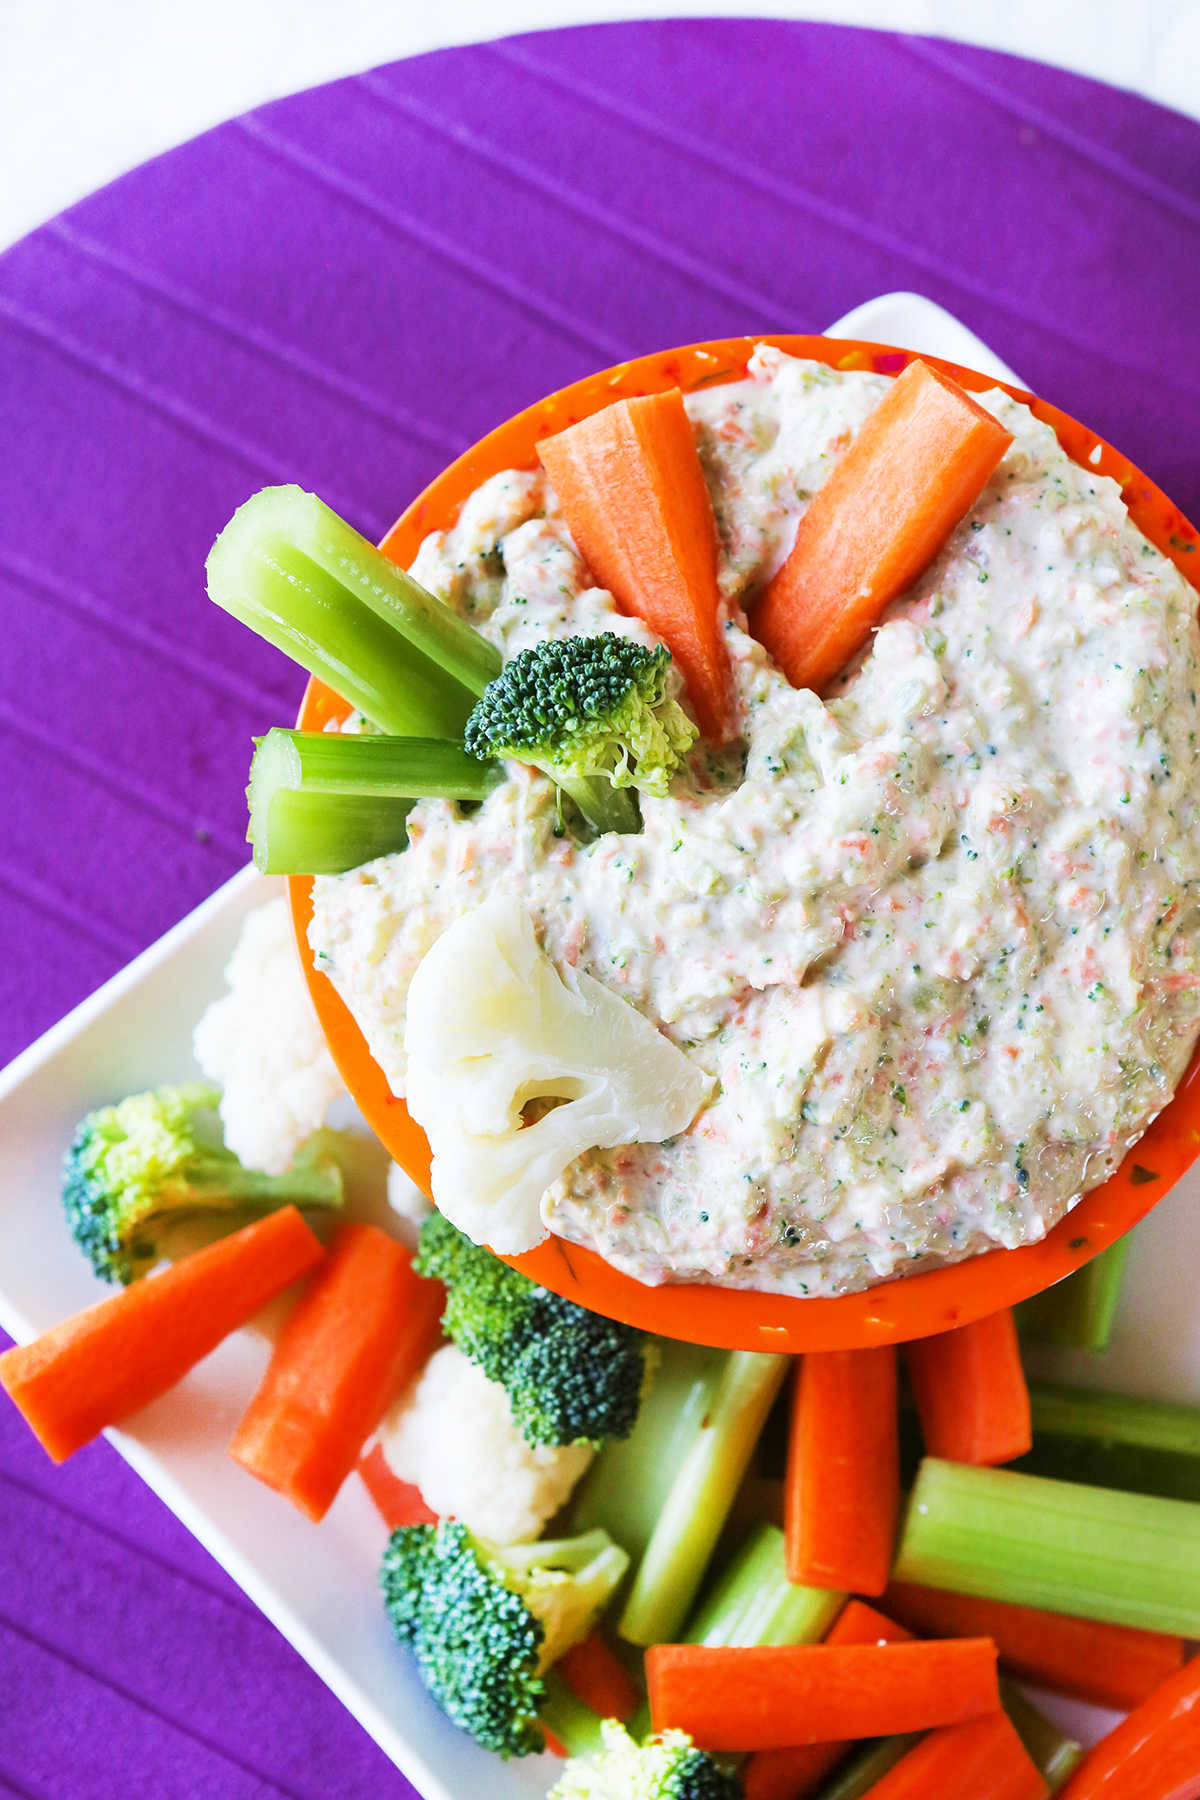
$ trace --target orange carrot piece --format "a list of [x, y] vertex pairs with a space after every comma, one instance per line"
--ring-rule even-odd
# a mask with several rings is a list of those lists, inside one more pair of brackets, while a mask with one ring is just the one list
[[[754, 1752], [742, 1772], [744, 1800], [799, 1800], [815, 1791], [851, 1748], [849, 1740], [837, 1740]], [[825, 1644], [875, 1644], [911, 1641], [911, 1633], [863, 1602], [850, 1600], [825, 1638]]]
[[1142, 1703], [1183, 1665], [1183, 1640], [1144, 1629], [1108, 1624], [997, 1601], [979, 1599], [908, 1583], [892, 1582], [883, 1597], [884, 1606], [915, 1631], [939, 1637], [987, 1635], [995, 1641], [1001, 1667], [1017, 1679], [1100, 1706], [1126, 1711]]
[[1196, 1800], [1200, 1793], [1200, 1657], [1195, 1657], [1090, 1750], [1060, 1793], [1059, 1800]]
[[687, 684], [688, 695], [704, 736], [721, 745], [737, 733], [730, 666], [718, 616], [716, 526], [694, 439], [678, 387], [661, 393], [618, 401], [537, 445], [582, 557], [598, 581], [611, 592], [622, 611], [640, 618], [665, 641]]
[[896, 1358], [892, 1345], [873, 1348], [809, 1353], [803, 1357], [794, 1393], [785, 1498], [785, 1524], [788, 1579], [805, 1585], [879, 1595], [887, 1585], [893, 1555], [899, 1500], [899, 1469]]
[[324, 1259], [322, 1246], [293, 1206], [286, 1206], [53, 1327], [27, 1346], [14, 1348], [0, 1356], [0, 1381], [54, 1461], [61, 1462], [109, 1426], [118, 1424], [168, 1391], [194, 1366], [265, 1303]]
[[574, 1693], [602, 1719], [614, 1719], [624, 1722], [636, 1711], [642, 1700], [639, 1689], [601, 1632], [596, 1631], [569, 1649], [559, 1660], [556, 1666]]
[[910, 587], [975, 502], [1013, 438], [996, 419], [947, 376], [916, 360], [902, 373], [815, 496], [800, 524], [795, 545], [752, 616], [752, 628], [794, 686], [821, 690], [859, 649], [888, 605]]
[[926, 1448], [931, 1457], [984, 1466], [1000, 1464], [1027, 1453], [1032, 1447], [1030, 1405], [1012, 1310], [1005, 1309], [967, 1325], [904, 1345], [904, 1354], [917, 1405]]
[[352, 1222], [341, 1225], [330, 1244], [328, 1258], [283, 1327], [265, 1376], [230, 1444], [230, 1453], [242, 1467], [293, 1502], [309, 1519], [321, 1520], [356, 1462], [365, 1441], [437, 1343], [445, 1294], [440, 1285], [416, 1275], [409, 1252], [376, 1226]]
[[870, 1791], [870, 1800], [977, 1800], [1047, 1800], [1051, 1790], [1024, 1747], [1013, 1725], [1002, 1711], [933, 1732], [910, 1750]]
[[713, 1647], [685, 1644], [655, 1645], [645, 1655], [653, 1728], [686, 1730], [699, 1747], [714, 1750], [755, 1750], [840, 1739], [892, 1735], [964, 1721], [999, 1708], [995, 1647], [988, 1638], [885, 1644], [764, 1647]]
[[438, 1515], [427, 1507], [416, 1485], [402, 1481], [392, 1470], [385, 1457], [382, 1446], [377, 1441], [360, 1459], [357, 1466], [359, 1475], [384, 1522], [390, 1530], [425, 1523], [437, 1523]]

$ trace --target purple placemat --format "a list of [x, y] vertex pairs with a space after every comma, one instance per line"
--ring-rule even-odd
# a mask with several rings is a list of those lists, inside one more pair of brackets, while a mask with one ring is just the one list
[[[0, 702], [6, 792], [1, 864], [0, 1064], [185, 913], [246, 859], [242, 797], [251, 735], [294, 715], [303, 678], [203, 598], [203, 557], [233, 508], [265, 482], [299, 480], [376, 536], [448, 458], [518, 407], [604, 363], [672, 343], [757, 330], [815, 330], [873, 293], [912, 287], [948, 305], [1042, 392], [1115, 442], [1196, 517], [1200, 348], [1200, 126], [1129, 96], [1032, 64], [940, 43], [804, 24], [712, 21], [589, 27], [423, 57], [264, 108], [130, 174], [0, 257], [0, 603], [9, 680]], [[0, 1410], [0, 1791], [38, 1800], [400, 1799], [410, 1788], [296, 1656], [105, 1445], [54, 1471], [7, 1406]]]

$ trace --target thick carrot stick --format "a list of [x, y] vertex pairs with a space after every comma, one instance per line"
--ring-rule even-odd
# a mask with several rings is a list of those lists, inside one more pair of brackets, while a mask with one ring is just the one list
[[232, 1331], [246, 1322], [262, 1305], [323, 1260], [323, 1248], [294, 1207], [288, 1206], [140, 1281], [54, 1327], [28, 1345], [0, 1355], [0, 1381], [54, 1461], [61, 1462], [108, 1426], [117, 1424], [165, 1393]]
[[1200, 1793], [1200, 1657], [1195, 1657], [1138, 1707], [1086, 1755], [1082, 1763], [1060, 1793], [1059, 1800], [1196, 1800]]
[[[816, 1791], [826, 1775], [831, 1772], [851, 1748], [847, 1739], [757, 1751], [741, 1771], [744, 1800], [800, 1800]], [[863, 1602], [850, 1600], [823, 1641], [828, 1645], [897, 1643], [911, 1640], [911, 1633]]]
[[640, 618], [665, 641], [682, 674], [702, 732], [716, 744], [727, 742], [737, 731], [730, 667], [718, 617], [716, 570], [717, 538], [711, 503], [680, 390], [620, 400], [539, 444], [538, 452], [554, 486], [575, 541], [593, 574], [613, 595], [622, 611]]
[[831, 1740], [890, 1735], [959, 1722], [999, 1708], [995, 1647], [988, 1638], [885, 1644], [731, 1648], [673, 1644], [652, 1646], [645, 1654], [653, 1729], [679, 1728], [689, 1733], [699, 1747], [716, 1750], [755, 1750]]
[[949, 377], [916, 360], [900, 376], [818, 492], [800, 523], [795, 545], [752, 616], [752, 628], [794, 686], [821, 690], [858, 650], [886, 608], [914, 582], [971, 507], [1013, 439], [1003, 427]]
[[874, 1348], [810, 1353], [803, 1357], [794, 1394], [785, 1501], [788, 1576], [793, 1583], [879, 1595], [886, 1587], [893, 1555], [899, 1499], [899, 1460], [895, 1349], [889, 1345]]
[[640, 1690], [614, 1652], [605, 1636], [599, 1631], [595, 1631], [562, 1655], [556, 1666], [576, 1696], [602, 1719], [614, 1719], [624, 1722], [637, 1710], [642, 1698]]
[[911, 1749], [870, 1791], [870, 1800], [971, 1800], [1047, 1800], [1051, 1790], [1024, 1747], [1018, 1733], [1004, 1712], [997, 1713], [934, 1731]]
[[341, 1226], [330, 1243], [328, 1259], [285, 1324], [265, 1376], [230, 1443], [230, 1454], [246, 1469], [287, 1498], [312, 1520], [321, 1520], [358, 1458], [363, 1444], [437, 1343], [444, 1293], [440, 1285], [415, 1274], [410, 1253], [376, 1226], [350, 1222]]
[[1012, 1310], [1005, 1309], [968, 1325], [906, 1344], [904, 1352], [928, 1454], [947, 1460], [989, 1467], [1028, 1453], [1032, 1445], [1030, 1405]]
[[390, 1530], [425, 1523], [436, 1523], [439, 1516], [427, 1507], [416, 1485], [402, 1481], [392, 1470], [387, 1461], [381, 1444], [376, 1442], [360, 1459], [357, 1465], [358, 1473], [383, 1520]]
[[1000, 1665], [1009, 1674], [1044, 1688], [1098, 1705], [1124, 1711], [1139, 1705], [1183, 1666], [1183, 1642], [1180, 1637], [1058, 1614], [1004, 1602], [985, 1600], [905, 1582], [892, 1582], [883, 1597], [885, 1607], [915, 1631], [938, 1637], [987, 1635], [996, 1643]]

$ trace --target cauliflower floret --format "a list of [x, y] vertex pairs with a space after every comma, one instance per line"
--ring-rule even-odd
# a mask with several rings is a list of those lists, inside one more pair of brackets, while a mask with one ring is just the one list
[[386, 1186], [389, 1205], [396, 1214], [418, 1227], [433, 1211], [432, 1204], [424, 1193], [398, 1163], [391, 1162], [387, 1171]]
[[226, 1144], [247, 1167], [281, 1175], [291, 1164], [300, 1145], [323, 1124], [327, 1108], [346, 1091], [329, 1052], [298, 965], [285, 900], [279, 897], [248, 913], [224, 976], [231, 992], [210, 1005], [194, 1031], [192, 1050], [205, 1075], [223, 1089], [219, 1108]]
[[474, 1534], [502, 1546], [533, 1541], [565, 1502], [595, 1454], [589, 1444], [554, 1447], [528, 1444], [514, 1423], [505, 1388], [490, 1379], [453, 1344], [434, 1353], [410, 1399], [380, 1432], [379, 1441], [389, 1466], [399, 1479], [417, 1486], [427, 1506], [440, 1516], [460, 1519]]
[[[436, 1205], [464, 1234], [504, 1255], [528, 1250], [548, 1236], [540, 1214], [543, 1194], [577, 1156], [589, 1148], [661, 1141], [687, 1128], [711, 1084], [705, 1075], [632, 1005], [583, 972], [558, 969], [537, 944], [531, 917], [517, 899], [500, 895], [451, 924], [419, 963], [409, 988], [405, 1036], [407, 1105], [412, 1116], [425, 1128], [433, 1151], [432, 1182]], [[533, 1124], [522, 1118], [531, 1101], [559, 1101]]]

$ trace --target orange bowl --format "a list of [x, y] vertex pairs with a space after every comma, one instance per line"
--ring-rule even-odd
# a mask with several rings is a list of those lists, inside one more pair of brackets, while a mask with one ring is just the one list
[[[784, 1297], [698, 1284], [645, 1285], [611, 1267], [597, 1253], [554, 1237], [522, 1256], [505, 1259], [547, 1288], [595, 1310], [659, 1335], [718, 1346], [795, 1353], [900, 1342], [950, 1329], [1030, 1297], [1081, 1266], [1128, 1230], [1163, 1196], [1200, 1153], [1200, 1052], [1173, 1098], [1109, 1181], [1091, 1191], [1039, 1244], [987, 1253], [955, 1265], [884, 1282], [864, 1292], [833, 1299]], [[679, 387], [685, 392], [743, 377], [752, 350], [760, 342], [843, 369], [866, 369], [894, 375], [915, 358], [912, 352], [849, 340], [784, 335], [723, 340], [662, 352], [625, 363], [567, 387], [501, 425], [449, 467], [403, 513], [380, 547], [407, 568], [426, 533], [452, 525], [463, 502], [481, 482], [503, 469], [537, 466], [536, 442], [618, 399]], [[292, 918], [306, 979], [332, 1054], [353, 1098], [392, 1156], [429, 1192], [430, 1151], [425, 1135], [391, 1091], [353, 1019], [326, 976], [314, 969], [306, 934], [312, 914], [310, 878], [289, 879]], [[1064, 449], [1079, 464], [1116, 479], [1136, 526], [1191, 580], [1200, 566], [1198, 534], [1160, 490], [1090, 429], [1024, 391], [933, 356], [922, 358], [973, 391], [1003, 387], [1054, 428]], [[312, 731], [350, 711], [341, 698], [315, 679], [310, 682], [297, 723]]]

